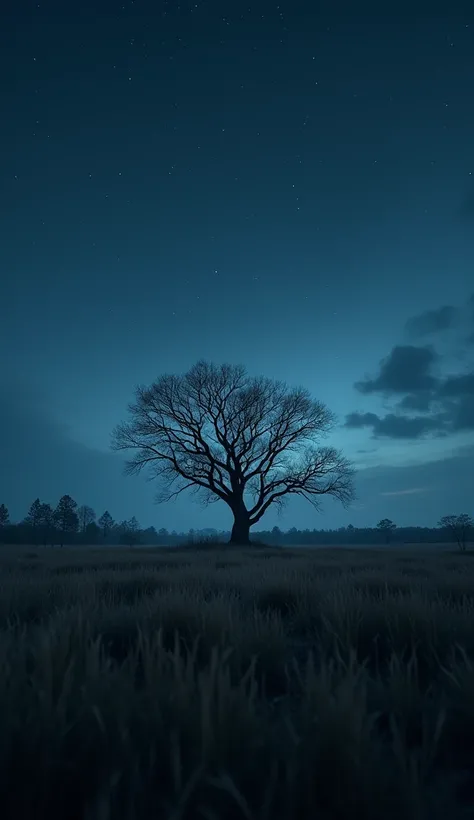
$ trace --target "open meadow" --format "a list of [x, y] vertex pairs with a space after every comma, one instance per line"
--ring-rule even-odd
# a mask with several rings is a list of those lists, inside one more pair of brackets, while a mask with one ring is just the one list
[[446, 544], [445, 549], [420, 546], [381, 549], [195, 548], [153, 549], [0, 547], [0, 802], [3, 818], [47, 820], [162, 820], [356, 820], [452, 820], [474, 816], [474, 555]]

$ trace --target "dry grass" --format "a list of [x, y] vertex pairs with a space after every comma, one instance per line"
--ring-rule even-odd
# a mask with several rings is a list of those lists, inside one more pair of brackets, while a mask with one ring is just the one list
[[336, 548], [308, 550], [241, 549], [167, 550], [1, 548], [0, 555], [0, 802], [3, 818], [93, 820], [195, 820], [314, 820], [381, 820], [454, 820], [474, 814], [474, 557], [430, 548], [390, 549], [386, 551]]

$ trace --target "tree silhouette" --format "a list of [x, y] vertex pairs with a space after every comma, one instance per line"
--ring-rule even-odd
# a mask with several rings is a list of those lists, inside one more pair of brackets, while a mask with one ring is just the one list
[[322, 496], [331, 495], [346, 505], [354, 496], [351, 465], [335, 448], [316, 446], [320, 438], [329, 432], [335, 419], [325, 405], [312, 399], [303, 388], [290, 389], [285, 384], [268, 379], [248, 377], [243, 366], [215, 365], [200, 361], [183, 376], [164, 375], [149, 387], [137, 387], [134, 402], [129, 405], [130, 421], [117, 426], [112, 435], [112, 449], [117, 450], [134, 450], [134, 455], [125, 468], [128, 474], [135, 474], [147, 467], [151, 478], [159, 478], [164, 488], [158, 496], [158, 501], [167, 501], [192, 488], [206, 504], [220, 499], [230, 507], [234, 519], [230, 542], [234, 544], [249, 544], [250, 527], [257, 523], [272, 504], [282, 505], [289, 495], [301, 495], [318, 508]]
[[39, 526], [42, 536], [43, 544], [45, 547], [49, 540], [53, 541], [55, 525], [55, 514], [50, 504], [48, 503], [42, 503], [39, 512]]
[[54, 518], [60, 534], [60, 543], [62, 547], [68, 534], [71, 533], [77, 532], [79, 524], [78, 517], [76, 512], [77, 504], [68, 494], [62, 496], [54, 513]]
[[139, 544], [141, 539], [140, 534], [140, 526], [138, 521], [134, 515], [132, 518], [127, 521], [122, 522], [121, 528], [122, 530], [121, 541], [131, 547]]
[[9, 521], [9, 513], [8, 509], [4, 503], [0, 504], [0, 527], [2, 527], [8, 525]]
[[441, 518], [438, 524], [438, 526], [448, 531], [451, 535], [461, 551], [464, 552], [466, 549], [466, 544], [469, 536], [472, 532], [474, 527], [474, 520], [467, 514], [462, 514], [458, 515], [446, 515]]
[[386, 544], [390, 543], [391, 537], [393, 532], [396, 528], [396, 524], [389, 519], [383, 519], [377, 524], [377, 528], [384, 533]]
[[86, 543], [91, 544], [97, 544], [100, 538], [101, 532], [100, 528], [95, 521], [91, 521], [91, 522], [87, 524], [84, 534], [86, 538]]
[[32, 530], [33, 540], [35, 544], [39, 542], [42, 520], [42, 505], [40, 499], [37, 497], [30, 507], [27, 515], [24, 520], [24, 523]]
[[106, 510], [98, 520], [98, 524], [101, 528], [104, 540], [105, 541], [109, 533], [114, 525], [114, 521], [110, 513]]
[[41, 501], [37, 497], [30, 507], [28, 513], [24, 520], [25, 523], [31, 526], [35, 527], [40, 523], [41, 517]]
[[96, 514], [92, 507], [86, 505], [82, 505], [77, 511], [78, 518], [80, 531], [84, 534], [89, 524], [95, 521]]

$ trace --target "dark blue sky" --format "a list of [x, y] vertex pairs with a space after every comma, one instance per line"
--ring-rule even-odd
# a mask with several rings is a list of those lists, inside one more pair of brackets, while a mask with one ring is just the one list
[[354, 10], [354, 3], [184, 1], [15, 2], [3, 16], [0, 34], [2, 149], [1, 333], [3, 354], [0, 496], [18, 519], [37, 495], [54, 504], [63, 492], [121, 519], [136, 514], [142, 524], [182, 528], [231, 524], [225, 504], [203, 510], [190, 499], [155, 508], [153, 487], [141, 478], [123, 478], [119, 457], [109, 451], [110, 430], [124, 417], [136, 383], [149, 383], [164, 372], [184, 372], [198, 359], [245, 364], [251, 374], [273, 377], [306, 387], [338, 414], [340, 425], [330, 440], [357, 463], [359, 499], [348, 513], [330, 502], [323, 518], [302, 502], [291, 502], [283, 519], [269, 512], [262, 524], [309, 527], [372, 524], [386, 515], [402, 523], [432, 524], [445, 512], [473, 512], [474, 406], [474, 10], [467, 4], [446, 4], [445, 12], [384, 11], [385, 3]]

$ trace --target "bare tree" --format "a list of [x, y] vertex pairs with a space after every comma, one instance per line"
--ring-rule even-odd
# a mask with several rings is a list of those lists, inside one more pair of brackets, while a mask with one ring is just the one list
[[461, 514], [459, 515], [446, 515], [441, 518], [438, 523], [438, 526], [445, 529], [449, 532], [461, 551], [464, 552], [466, 549], [466, 543], [469, 539], [469, 536], [472, 535], [474, 528], [474, 520], [467, 514]]
[[96, 513], [89, 505], [83, 505], [78, 508], [77, 513], [79, 524], [80, 531], [84, 534], [89, 524], [95, 521], [96, 517]]
[[250, 527], [257, 523], [272, 504], [282, 505], [289, 495], [298, 495], [307, 499], [318, 509], [321, 496], [330, 495], [347, 505], [354, 496], [352, 467], [335, 448], [316, 446], [320, 438], [332, 429], [335, 419], [323, 403], [312, 400], [306, 389], [291, 389], [281, 382], [247, 376], [244, 366], [216, 365], [200, 361], [183, 376], [164, 375], [149, 387], [138, 387], [129, 409], [131, 420], [117, 426], [112, 435], [112, 448], [117, 451], [134, 450], [134, 456], [127, 462], [126, 473], [135, 474], [147, 467], [150, 479], [159, 478], [163, 488], [157, 500], [167, 501], [192, 488], [206, 504], [221, 499], [231, 508], [234, 518], [230, 543], [249, 544]]

